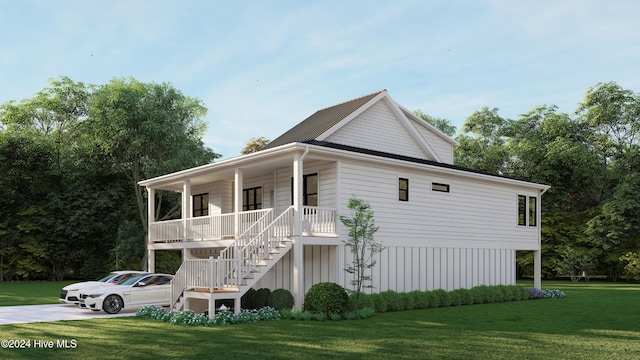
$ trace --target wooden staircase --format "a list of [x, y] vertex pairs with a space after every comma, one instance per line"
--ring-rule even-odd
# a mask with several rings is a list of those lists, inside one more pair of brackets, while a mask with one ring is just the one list
[[188, 298], [209, 300], [209, 315], [213, 317], [215, 310], [215, 300], [233, 299], [235, 303], [234, 310], [237, 314], [240, 310], [240, 299], [245, 292], [255, 285], [293, 246], [293, 207], [290, 207], [271, 222], [270, 213], [259, 220], [230, 245], [222, 251], [218, 258], [200, 259], [186, 259], [176, 273], [172, 285], [173, 312], [185, 309]]

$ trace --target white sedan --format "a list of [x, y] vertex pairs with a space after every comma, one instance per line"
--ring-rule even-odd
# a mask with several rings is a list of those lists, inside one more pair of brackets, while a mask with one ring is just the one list
[[107, 285], [89, 289], [85, 292], [81, 292], [79, 303], [80, 308], [90, 309], [96, 311], [102, 310], [110, 314], [116, 314], [122, 309], [126, 307], [149, 305], [170, 306], [171, 298], [171, 282], [174, 275], [162, 274], [147, 274], [131, 278], [119, 284], [111, 286]]
[[59, 301], [68, 304], [78, 304], [80, 292], [88, 290], [90, 288], [107, 284], [116, 284], [124, 281], [132, 277], [147, 274], [149, 272], [137, 271], [130, 271], [115, 271], [96, 281], [89, 281], [70, 284], [62, 288], [59, 297]]

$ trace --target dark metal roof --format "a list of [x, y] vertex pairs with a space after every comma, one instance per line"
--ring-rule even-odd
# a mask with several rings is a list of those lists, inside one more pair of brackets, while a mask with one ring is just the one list
[[299, 142], [305, 140], [315, 139], [375, 97], [386, 90], [381, 90], [352, 100], [319, 110], [280, 136], [269, 143], [264, 149], [267, 149], [294, 142]]
[[438, 167], [479, 174], [490, 176], [519, 181], [530, 182], [529, 180], [524, 180], [502, 175], [493, 174], [446, 163], [443, 163], [425, 159], [417, 158], [401, 155], [373, 150], [351, 146], [329, 142], [323, 141], [312, 140], [298, 141], [301, 143], [325, 147], [335, 149], [376, 156], [386, 158], [433, 166]]

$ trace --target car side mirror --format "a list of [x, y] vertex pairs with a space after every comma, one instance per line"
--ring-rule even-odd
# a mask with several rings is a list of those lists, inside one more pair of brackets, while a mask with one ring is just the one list
[[136, 287], [142, 287], [146, 286], [146, 283], [144, 282], [140, 282], [136, 284]]

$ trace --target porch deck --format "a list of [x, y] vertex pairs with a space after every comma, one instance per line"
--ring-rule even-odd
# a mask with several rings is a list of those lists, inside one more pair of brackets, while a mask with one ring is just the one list
[[[149, 243], [165, 243], [226, 240], [235, 240], [242, 236], [252, 236], [251, 230], [263, 227], [274, 219], [274, 208], [265, 209], [241, 212], [237, 214], [232, 213], [156, 222], [151, 223], [149, 229]], [[337, 237], [337, 216], [336, 209], [307, 206], [303, 206], [301, 235], [317, 237]]]

